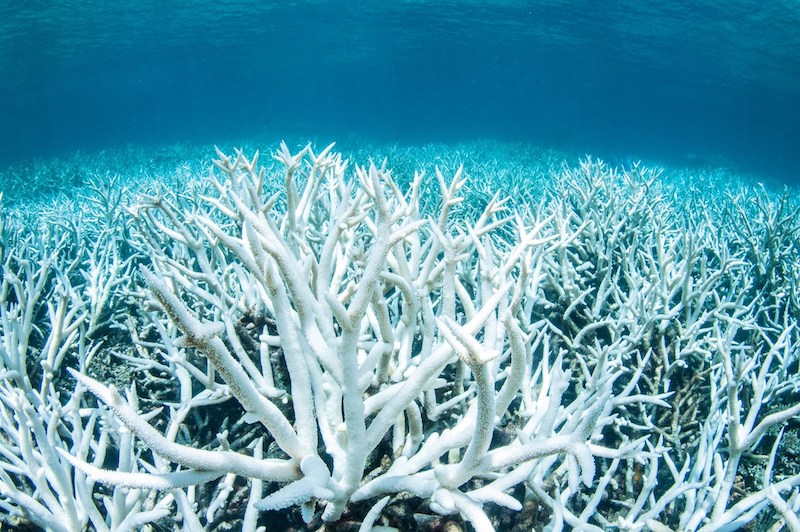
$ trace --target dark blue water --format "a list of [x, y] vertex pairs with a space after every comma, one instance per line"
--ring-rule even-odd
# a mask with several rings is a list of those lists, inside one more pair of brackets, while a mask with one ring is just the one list
[[477, 2], [370, 1], [365, 2], [81, 1], [46, 2], [6, 0], [0, 4], [0, 169], [21, 160], [127, 145], [188, 141], [219, 142], [262, 135], [299, 136], [325, 141], [357, 137], [405, 143], [482, 139], [517, 140], [612, 157], [653, 159], [673, 164], [720, 164], [789, 181], [800, 180], [800, 5], [793, 0], [668, 1], [616, 0], [603, 1]]

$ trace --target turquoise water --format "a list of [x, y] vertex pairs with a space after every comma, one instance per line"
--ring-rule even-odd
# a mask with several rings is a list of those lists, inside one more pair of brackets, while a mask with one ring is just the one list
[[800, 8], [795, 1], [756, 2], [751, 0], [687, 2], [608, 1], [380, 2], [57, 1], [53, 2], [6, 0], [0, 10], [0, 169], [28, 160], [117, 147], [193, 141], [218, 144], [259, 135], [303, 137], [320, 143], [354, 137], [401, 143], [456, 142], [483, 139], [525, 142], [623, 160], [649, 158], [668, 164], [725, 166], [761, 176], [795, 182], [800, 155]]
[[355, 530], [374, 522], [388, 530], [556, 530], [622, 530], [793, 529], [800, 504], [800, 240], [800, 7], [794, 2], [434, 2], [1, 1], [0, 10], [0, 530], [323, 530]]

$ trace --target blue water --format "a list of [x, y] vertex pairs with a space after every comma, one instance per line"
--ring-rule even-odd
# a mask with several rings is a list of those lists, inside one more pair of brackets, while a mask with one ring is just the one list
[[800, 6], [795, 0], [663, 1], [622, 0], [513, 2], [509, 1], [424, 2], [420, 1], [260, 2], [137, 0], [51, 2], [4, 0], [0, 5], [0, 169], [21, 161], [135, 144], [153, 145], [183, 141], [222, 142], [261, 135], [306, 137], [324, 142], [354, 137], [405, 143], [491, 139], [521, 141], [609, 157], [655, 159], [667, 164], [722, 165], [791, 182], [800, 180]]

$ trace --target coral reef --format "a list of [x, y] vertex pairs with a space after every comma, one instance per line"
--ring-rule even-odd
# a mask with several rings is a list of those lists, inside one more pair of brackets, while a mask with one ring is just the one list
[[7, 206], [0, 217], [0, 396], [0, 506], [5, 523], [54, 530], [215, 529], [418, 529], [734, 530], [757, 520], [763, 528], [800, 530], [800, 479], [795, 458], [800, 427], [800, 208], [789, 196], [715, 175], [631, 167], [611, 168], [590, 158], [568, 167], [552, 152], [527, 152], [536, 162], [515, 163], [515, 150], [488, 145], [441, 153], [428, 173], [413, 166], [416, 157], [395, 146], [390, 155], [404, 170], [397, 178], [384, 163], [353, 167], [332, 145], [318, 152], [308, 145], [294, 153], [283, 143], [269, 161], [218, 151], [210, 177], [196, 180], [192, 165], [169, 164], [173, 178], [138, 180], [83, 174], [81, 193], [71, 201]]

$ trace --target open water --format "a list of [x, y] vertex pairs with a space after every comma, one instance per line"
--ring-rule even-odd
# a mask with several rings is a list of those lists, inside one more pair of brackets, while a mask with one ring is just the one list
[[0, 170], [23, 161], [124, 146], [187, 142], [221, 143], [258, 136], [298, 136], [323, 143], [351, 138], [397, 143], [456, 142], [483, 139], [517, 141], [597, 155], [615, 161], [643, 159], [669, 164], [726, 167], [787, 182], [800, 182], [800, 6], [795, 0], [659, 1], [636, 0], [510, 1], [263, 1], [77, 0], [43, 1], [3, 0], [0, 4]]

